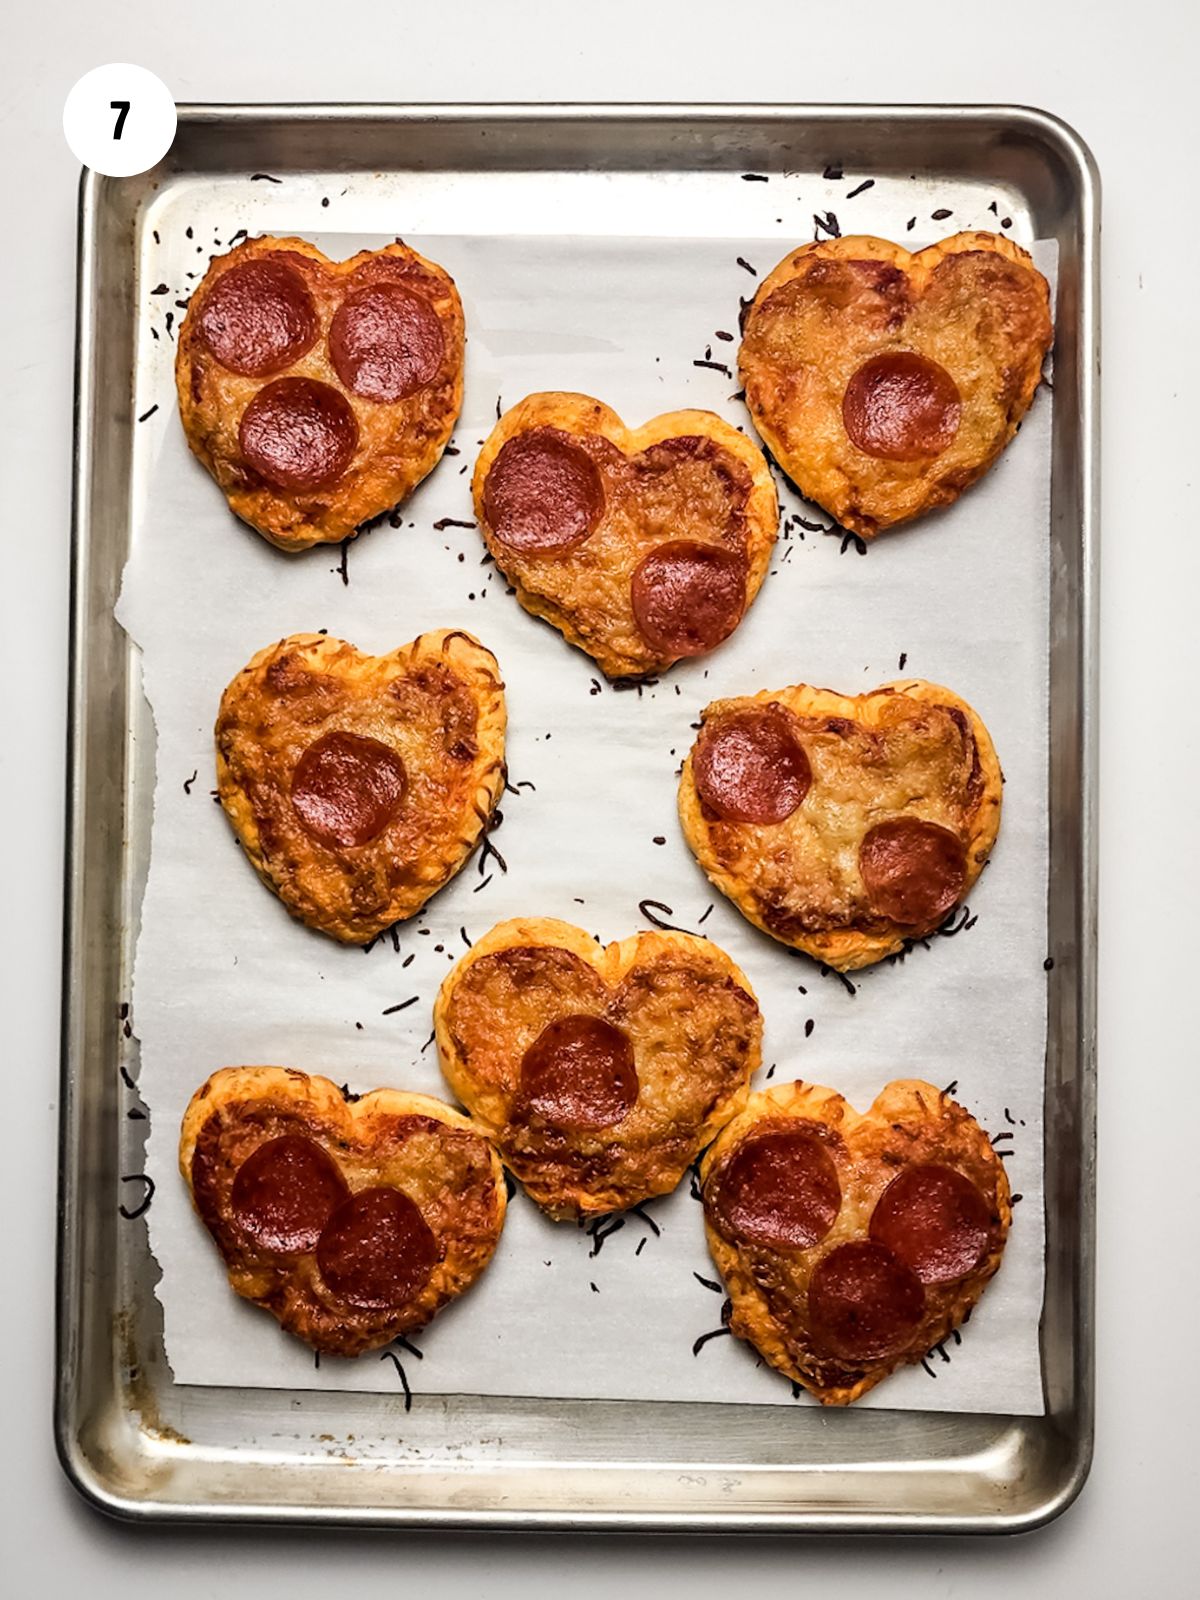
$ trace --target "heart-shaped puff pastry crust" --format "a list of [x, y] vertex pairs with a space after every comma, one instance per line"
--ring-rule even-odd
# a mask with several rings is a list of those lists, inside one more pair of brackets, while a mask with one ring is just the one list
[[730, 1331], [753, 1344], [766, 1361], [830, 1406], [852, 1403], [902, 1364], [917, 1362], [965, 1320], [999, 1266], [1012, 1216], [1008, 1181], [1000, 1158], [976, 1120], [943, 1092], [920, 1080], [899, 1080], [888, 1084], [864, 1116], [831, 1089], [798, 1082], [758, 1092], [719, 1136], [700, 1164], [708, 1245], [731, 1298]]
[[234, 1291], [274, 1314], [282, 1327], [319, 1351], [351, 1357], [426, 1325], [439, 1309], [470, 1286], [491, 1260], [505, 1219], [506, 1193], [501, 1164], [487, 1141], [465, 1116], [430, 1097], [385, 1088], [353, 1097], [327, 1079], [280, 1067], [240, 1067], [218, 1070], [194, 1094], [183, 1119], [178, 1160], [197, 1212], [220, 1250]]
[[894, 243], [867, 236], [823, 240], [791, 252], [763, 281], [746, 316], [739, 361], [748, 406], [761, 437], [805, 497], [825, 507], [842, 525], [866, 537], [952, 501], [990, 467], [1013, 436], [1035, 393], [1052, 339], [1048, 284], [1025, 251], [1001, 235], [966, 231], [913, 255]]
[[647, 931], [601, 949], [583, 930], [561, 921], [533, 917], [500, 923], [447, 975], [435, 1004], [435, 1029], [442, 1070], [455, 1093], [497, 1145], [504, 1163], [543, 1211], [560, 1218], [612, 1212], [672, 1190], [716, 1131], [742, 1107], [761, 1057], [761, 1018], [749, 982], [724, 952], [708, 941], [684, 933]]
[[472, 480], [476, 515], [488, 549], [526, 610], [546, 620], [593, 659], [609, 679], [645, 675], [715, 648], [736, 629], [763, 581], [777, 532], [778, 504], [773, 480], [763, 454], [732, 426], [711, 412], [691, 410], [668, 413], [630, 430], [609, 407], [587, 396], [563, 392], [530, 395], [502, 416], [481, 451]]
[[756, 925], [775, 938], [842, 972], [872, 964], [935, 930], [972, 887], [989, 856], [999, 827], [1003, 778], [989, 734], [974, 709], [947, 688], [908, 679], [853, 697], [805, 685], [712, 703], [682, 770], [678, 807], [686, 841], [710, 879]]
[[215, 258], [191, 298], [179, 335], [175, 373], [181, 418], [190, 448], [214, 476], [235, 514], [285, 551], [343, 539], [403, 501], [440, 460], [462, 405], [465, 332], [462, 307], [455, 284], [445, 270], [399, 242], [335, 263], [303, 239], [259, 237]]
[[369, 657], [342, 640], [318, 634], [296, 634], [260, 650], [224, 690], [216, 725], [218, 795], [250, 863], [297, 919], [346, 943], [367, 943], [395, 921], [410, 918], [459, 870], [490, 820], [504, 784], [505, 701], [496, 659], [474, 637], [457, 629], [431, 632], [385, 656]]

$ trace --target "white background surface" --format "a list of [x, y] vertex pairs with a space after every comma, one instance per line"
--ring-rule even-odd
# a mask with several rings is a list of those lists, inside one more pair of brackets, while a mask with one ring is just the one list
[[[969, 6], [960, 0], [853, 5], [624, 3], [575, 9], [561, 4], [327, 5], [219, 0], [188, 9], [137, 1], [118, 7], [50, 4], [24, 9], [9, 35], [1, 119], [5, 218], [0, 290], [4, 464], [0, 791], [4, 830], [3, 1033], [6, 1100], [3, 1436], [0, 1547], [11, 1594], [206, 1597], [434, 1594], [447, 1598], [525, 1594], [715, 1596], [754, 1585], [843, 1595], [1191, 1596], [1196, 1592], [1197, 1402], [1192, 1375], [1200, 1311], [1194, 1212], [1200, 1202], [1198, 1054], [1187, 916], [1199, 892], [1195, 816], [1200, 754], [1193, 707], [1200, 558], [1196, 480], [1197, 263], [1200, 252], [1195, 190], [1197, 13], [1193, 0]], [[1021, 101], [1056, 110], [1089, 140], [1104, 175], [1105, 420], [1102, 697], [1101, 1171], [1097, 1461], [1080, 1503], [1052, 1528], [1016, 1540], [829, 1542], [319, 1536], [290, 1532], [129, 1530], [101, 1521], [78, 1502], [54, 1463], [50, 1425], [59, 947], [76, 169], [60, 135], [62, 99], [85, 69], [112, 59], [139, 61], [160, 74], [181, 100], [679, 99]]]

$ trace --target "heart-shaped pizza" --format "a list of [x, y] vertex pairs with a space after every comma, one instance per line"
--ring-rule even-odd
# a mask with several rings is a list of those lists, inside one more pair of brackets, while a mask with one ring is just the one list
[[454, 1092], [498, 1146], [502, 1159], [537, 1204], [555, 1218], [617, 1211], [673, 1189], [714, 1133], [745, 1104], [749, 1081], [760, 1062], [762, 1022], [749, 982], [725, 953], [703, 938], [677, 932], [645, 932], [602, 949], [586, 932], [561, 921], [530, 917], [496, 925], [447, 976], [435, 1004], [435, 1029], [442, 1069]]
[[631, 431], [607, 405], [580, 394], [546, 393], [529, 396], [501, 417], [479, 455], [473, 478], [474, 508], [489, 551], [514, 588], [522, 607], [547, 621], [593, 658], [608, 678], [644, 676], [715, 648], [737, 628], [765, 577], [777, 531], [778, 503], [770, 471], [761, 452], [731, 425], [711, 412], [689, 410], [665, 414]]
[[682, 768], [678, 807], [686, 841], [710, 879], [756, 925], [775, 938], [843, 972], [874, 963], [935, 930], [971, 888], [989, 857], [999, 826], [1003, 779], [990, 736], [976, 712], [948, 688], [910, 679], [852, 697], [804, 685], [716, 702], [706, 708], [698, 737]]
[[1052, 338], [1048, 285], [1027, 252], [1004, 237], [984, 232], [964, 232], [912, 255], [897, 244], [863, 235], [823, 240], [791, 252], [760, 285], [745, 320], [739, 362], [747, 403], [759, 433], [803, 496], [823, 506], [845, 527], [867, 537], [954, 500], [989, 468], [1013, 436], [1036, 391]]
[[282, 1327], [319, 1351], [350, 1357], [421, 1327], [474, 1282], [492, 1257], [502, 1229], [507, 1201], [502, 1169], [493, 1149], [468, 1118], [431, 1097], [382, 1088], [357, 1097], [327, 1079], [280, 1067], [242, 1067], [217, 1070], [192, 1097], [182, 1123], [179, 1159], [197, 1213], [219, 1247], [234, 1291], [274, 1314]]
[[179, 335], [175, 376], [182, 422], [191, 449], [213, 475], [235, 513], [277, 546], [293, 552], [321, 542], [339, 541], [404, 500], [440, 460], [462, 405], [465, 333], [461, 301], [450, 275], [400, 242], [335, 263], [302, 239], [259, 237], [213, 260], [190, 301]]
[[798, 1082], [757, 1092], [702, 1158], [701, 1175], [706, 1231], [711, 1252], [730, 1295], [730, 1331], [751, 1343], [768, 1363], [830, 1405], [847, 1405], [902, 1365], [919, 1361], [966, 1319], [999, 1265], [1013, 1214], [1003, 1163], [976, 1120], [944, 1092], [916, 1079], [889, 1083], [864, 1116], [833, 1090]]
[[488, 825], [504, 784], [505, 702], [496, 659], [474, 637], [460, 630], [433, 631], [383, 657], [366, 656], [349, 643], [320, 634], [296, 634], [260, 650], [224, 690], [216, 726], [218, 795], [250, 863], [296, 918], [346, 943], [367, 943], [392, 923], [412, 916], [458, 871]]

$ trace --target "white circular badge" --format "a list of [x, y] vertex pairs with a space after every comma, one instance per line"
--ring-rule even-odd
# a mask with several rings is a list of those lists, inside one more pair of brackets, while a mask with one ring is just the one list
[[139, 174], [154, 166], [171, 148], [178, 120], [175, 103], [165, 84], [149, 70], [133, 64], [112, 63], [92, 69], [77, 81], [68, 94], [63, 113], [64, 134], [71, 151], [82, 164], [103, 175], [118, 177]]

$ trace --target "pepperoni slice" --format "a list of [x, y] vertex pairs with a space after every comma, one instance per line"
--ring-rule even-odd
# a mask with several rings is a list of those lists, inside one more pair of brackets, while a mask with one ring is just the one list
[[921, 1283], [912, 1270], [881, 1244], [862, 1239], [837, 1246], [819, 1262], [810, 1279], [808, 1294], [809, 1321], [814, 1334], [833, 1355], [852, 1361], [862, 1361], [896, 1354], [908, 1347], [923, 1317], [925, 1296]]
[[938, 922], [962, 895], [966, 872], [966, 851], [958, 836], [937, 824], [912, 818], [899, 818], [878, 824], [869, 831], [859, 847], [859, 867], [872, 910], [902, 926], [920, 926]]
[[727, 639], [741, 620], [746, 604], [745, 569], [743, 558], [718, 546], [697, 541], [679, 540], [661, 545], [643, 558], [633, 573], [631, 594], [632, 606], [638, 628], [651, 648], [678, 657], [701, 655]]
[[862, 365], [852, 376], [844, 394], [842, 409], [844, 426], [851, 441], [866, 454], [886, 460], [909, 461], [935, 456], [947, 449], [957, 434], [962, 412], [960, 394], [952, 376], [939, 364], [913, 352], [894, 352], [878, 355]]
[[366, 1309], [402, 1306], [420, 1294], [428, 1282], [440, 1255], [435, 1237], [417, 1205], [405, 1192], [391, 1187], [371, 1187], [354, 1193], [332, 1214], [316, 1245], [316, 1259], [322, 1277], [335, 1296]]
[[785, 820], [804, 801], [813, 780], [807, 754], [795, 736], [788, 713], [776, 703], [705, 721], [693, 753], [693, 779], [704, 808], [721, 820], [744, 823], [773, 824]]
[[260, 389], [243, 412], [239, 432], [240, 449], [245, 463], [270, 485], [285, 491], [307, 491], [329, 486], [343, 475], [357, 448], [359, 433], [356, 417], [345, 397], [328, 385], [305, 377], [280, 378]]
[[314, 302], [302, 275], [287, 262], [267, 257], [239, 263], [222, 273], [205, 296], [199, 315], [199, 337], [220, 365], [239, 375], [260, 377], [279, 372], [301, 357], [314, 344], [320, 327]]
[[238, 1169], [234, 1179], [230, 1200], [232, 1214], [241, 1231], [260, 1247], [279, 1253], [301, 1253], [312, 1250], [330, 1217], [349, 1192], [337, 1164], [322, 1147], [304, 1136], [286, 1135], [263, 1142]]
[[589, 455], [561, 431], [543, 427], [518, 434], [503, 444], [488, 473], [483, 490], [484, 509], [489, 527], [500, 542], [517, 551], [532, 554], [554, 554], [573, 548], [591, 535], [599, 524], [606, 500], [599, 470]]
[[780, 1250], [807, 1249], [825, 1237], [836, 1220], [841, 1207], [841, 1191], [836, 1166], [821, 1141], [800, 1127], [764, 1133], [744, 1140], [718, 1180], [713, 1207], [724, 1232]]
[[293, 806], [306, 830], [322, 844], [345, 847], [361, 846], [378, 837], [395, 817], [408, 787], [404, 763], [394, 751], [377, 740], [337, 730], [319, 738], [305, 750], [292, 773], [291, 798]]
[[990, 1207], [977, 1185], [960, 1172], [942, 1165], [929, 1164], [910, 1167], [893, 1179], [877, 1202], [870, 1224], [870, 1237], [888, 1248], [914, 1271], [924, 1284], [949, 1283], [976, 1270], [992, 1244], [992, 1219]]
[[328, 339], [331, 362], [339, 378], [352, 392], [375, 402], [394, 402], [418, 392], [436, 377], [444, 358], [445, 342], [441, 321], [427, 298], [397, 283], [379, 283], [348, 295], [332, 319]]
[[560, 1128], [587, 1130], [605, 1128], [620, 1122], [638, 1100], [639, 1086], [630, 1041], [622, 1031], [599, 1017], [577, 1014], [551, 1021], [525, 1053], [521, 1066], [518, 1102], [526, 1112], [533, 1111]]

